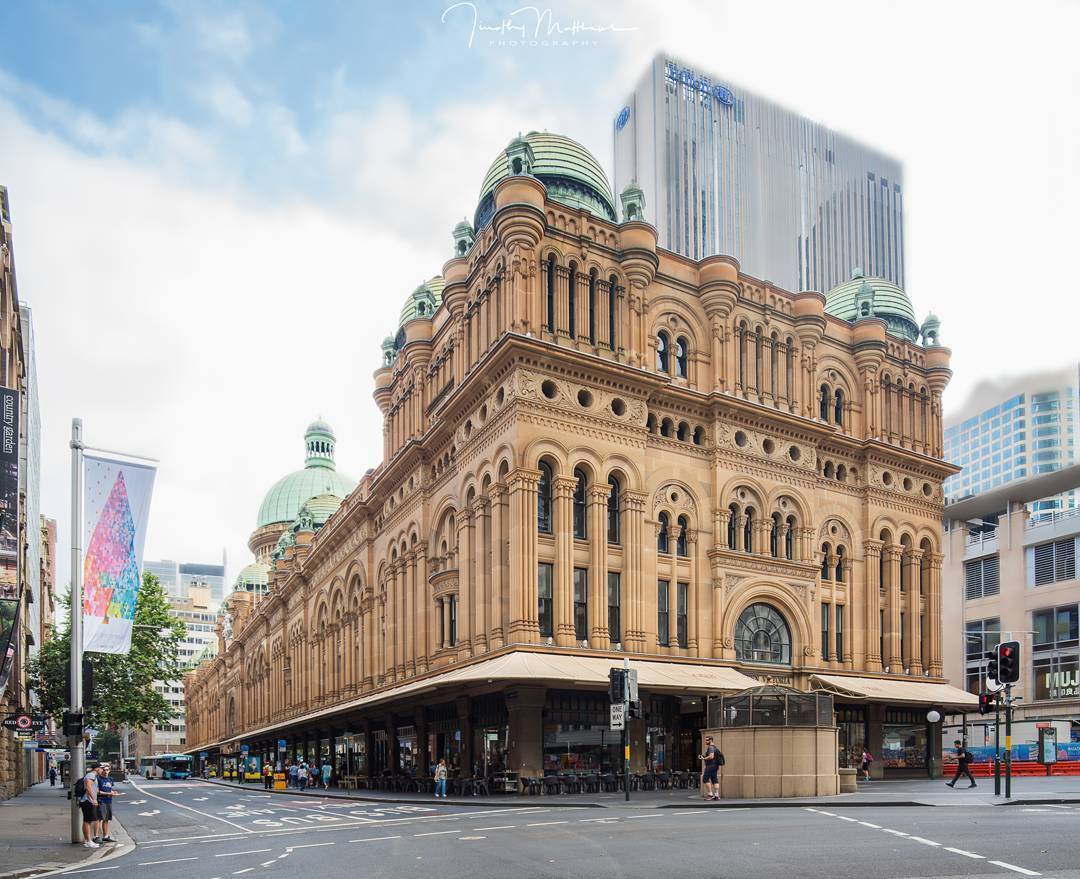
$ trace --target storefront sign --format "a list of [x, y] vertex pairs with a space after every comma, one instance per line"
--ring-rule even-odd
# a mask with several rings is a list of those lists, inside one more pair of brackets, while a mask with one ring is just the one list
[[1048, 698], [1052, 699], [1075, 698], [1080, 695], [1080, 669], [1049, 672], [1045, 673], [1045, 691]]
[[46, 718], [43, 716], [32, 715], [25, 713], [9, 714], [3, 721], [3, 726], [8, 729], [21, 733], [42, 730], [46, 727]]

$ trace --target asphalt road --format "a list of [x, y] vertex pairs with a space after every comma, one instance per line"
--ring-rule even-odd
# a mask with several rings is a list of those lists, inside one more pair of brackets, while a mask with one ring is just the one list
[[432, 804], [428, 806], [385, 806], [230, 789], [198, 782], [151, 782], [136, 778], [116, 804], [119, 817], [138, 845], [133, 851], [90, 868], [65, 871], [64, 877], [93, 873], [90, 879], [308, 879], [312, 876], [425, 877], [467, 876], [471, 879], [514, 877], [650, 877], [730, 877], [740, 879], [786, 877], [871, 879], [1044, 876], [1053, 879], [1080, 879], [1080, 806], [977, 806], [824, 808], [678, 809], [508, 807], [496, 809]]

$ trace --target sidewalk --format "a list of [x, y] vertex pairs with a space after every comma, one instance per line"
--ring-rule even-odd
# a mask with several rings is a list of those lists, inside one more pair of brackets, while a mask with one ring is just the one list
[[[63, 786], [51, 787], [47, 781], [33, 786], [25, 792], [0, 804], [0, 865], [4, 865], [0, 879], [15, 879], [49, 872], [53, 870], [85, 865], [102, 860], [116, 853], [128, 851], [134, 843], [115, 818], [110, 825], [111, 835], [118, 840], [117, 844], [92, 850], [70, 843], [70, 805]], [[117, 785], [119, 791], [125, 786]]]
[[[680, 790], [631, 792], [629, 805], [622, 793], [567, 794], [544, 796], [502, 795], [486, 797], [454, 797], [436, 800], [429, 794], [397, 793], [374, 791], [348, 791], [335, 788], [325, 791], [319, 789], [274, 791], [270, 793], [295, 797], [311, 796], [374, 803], [424, 805], [436, 803], [464, 806], [503, 807], [531, 807], [620, 808], [629, 806], [635, 809], [650, 808], [766, 808], [832, 805], [847, 807], [920, 806], [994, 806], [1080, 803], [1080, 777], [1014, 778], [1011, 801], [993, 795], [993, 778], [981, 780], [975, 789], [949, 789], [942, 779], [905, 779], [860, 783], [856, 793], [812, 798], [761, 799], [726, 799], [716, 802], [704, 802], [695, 790]], [[266, 794], [261, 784], [246, 784], [210, 778], [209, 783]]]

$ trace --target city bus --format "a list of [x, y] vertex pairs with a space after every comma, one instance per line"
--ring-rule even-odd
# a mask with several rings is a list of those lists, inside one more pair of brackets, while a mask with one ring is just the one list
[[144, 778], [153, 779], [185, 779], [191, 776], [193, 762], [192, 756], [184, 754], [161, 754], [139, 758], [139, 772]]

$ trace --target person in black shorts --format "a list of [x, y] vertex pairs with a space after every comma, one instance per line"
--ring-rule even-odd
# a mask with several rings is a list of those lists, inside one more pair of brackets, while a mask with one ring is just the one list
[[707, 736], [705, 740], [705, 751], [700, 757], [703, 762], [703, 769], [702, 780], [706, 790], [703, 798], [709, 800], [719, 800], [718, 768], [724, 763], [722, 754], [714, 744], [711, 736]]
[[956, 783], [962, 776], [966, 776], [970, 783], [968, 788], [973, 788], [977, 786], [969, 767], [971, 757], [970, 753], [960, 740], [956, 740], [954, 744], [957, 758], [957, 769], [952, 781], [946, 783], [947, 786], [954, 787]]

